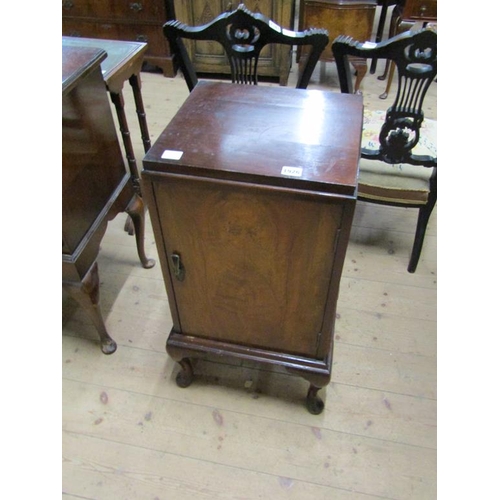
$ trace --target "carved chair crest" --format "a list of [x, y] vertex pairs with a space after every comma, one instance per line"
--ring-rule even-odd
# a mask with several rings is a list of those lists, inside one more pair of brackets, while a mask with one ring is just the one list
[[334, 41], [332, 48], [337, 64], [342, 92], [352, 92], [352, 83], [349, 74], [347, 55], [354, 55], [367, 58], [390, 59], [397, 65], [398, 83], [396, 97], [391, 107], [387, 110], [385, 122], [381, 128], [379, 138], [380, 146], [378, 150], [362, 149], [362, 157], [381, 160], [387, 163], [406, 163], [431, 167], [437, 164], [437, 158], [411, 154], [420, 139], [420, 129], [424, 116], [422, 106], [427, 90], [437, 74], [437, 35], [432, 29], [423, 29], [414, 33], [408, 31], [374, 47], [355, 41], [351, 37], [341, 36]]
[[178, 55], [183, 73], [190, 75], [191, 82], [187, 79], [188, 86], [192, 89], [197, 82], [194, 69], [183, 44], [182, 38], [198, 40], [212, 40], [221, 43], [228, 57], [231, 69], [233, 83], [258, 84], [257, 69], [260, 54], [263, 47], [268, 44], [305, 45], [311, 45], [311, 49], [298, 81], [297, 88], [306, 88], [315, 65], [321, 53], [328, 43], [328, 32], [323, 29], [312, 29], [301, 32], [292, 31], [282, 28], [264, 15], [249, 11], [244, 4], [240, 4], [236, 10], [221, 14], [212, 21], [202, 26], [188, 26], [175, 20], [167, 22], [163, 27], [165, 35], [169, 40], [173, 53]]

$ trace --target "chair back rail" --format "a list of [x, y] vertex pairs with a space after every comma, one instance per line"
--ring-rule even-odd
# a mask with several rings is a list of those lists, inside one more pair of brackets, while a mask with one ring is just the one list
[[176, 20], [167, 21], [163, 27], [164, 34], [169, 41], [172, 53], [176, 55], [180, 67], [190, 91], [194, 88], [198, 80], [195, 69], [182, 39], [209, 41], [216, 41], [222, 45], [230, 63], [232, 82], [240, 84], [258, 84], [258, 63], [260, 54], [263, 47], [269, 44], [301, 45], [310, 46], [310, 50], [306, 53], [305, 58], [299, 65], [299, 75], [296, 88], [306, 88], [319, 58], [328, 43], [328, 31], [323, 29], [311, 29], [303, 31], [293, 31], [282, 28], [265, 16], [259, 13], [254, 13], [247, 9], [244, 4], [240, 4], [236, 10], [223, 13], [207, 24], [199, 26], [189, 26]]

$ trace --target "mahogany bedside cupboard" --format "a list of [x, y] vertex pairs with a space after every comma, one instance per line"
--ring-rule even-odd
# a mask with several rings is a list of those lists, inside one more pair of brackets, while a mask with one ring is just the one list
[[306, 406], [312, 414], [319, 414], [325, 405], [316, 393], [330, 382], [333, 351], [333, 335], [339, 284], [355, 207], [363, 109], [361, 96], [320, 91], [207, 82], [200, 82], [146, 155], [143, 162], [143, 194], [148, 204], [173, 320], [173, 327], [166, 344], [167, 353], [182, 366], [176, 384], [186, 388], [193, 380], [193, 371], [190, 358], [208, 353], [279, 365], [303, 377], [310, 383]]

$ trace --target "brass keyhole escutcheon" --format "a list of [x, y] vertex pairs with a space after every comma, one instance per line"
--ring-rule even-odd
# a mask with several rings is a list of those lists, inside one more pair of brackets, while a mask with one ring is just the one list
[[172, 267], [173, 273], [177, 280], [182, 281], [184, 280], [185, 276], [185, 269], [183, 264], [181, 260], [180, 254], [174, 252], [171, 256]]

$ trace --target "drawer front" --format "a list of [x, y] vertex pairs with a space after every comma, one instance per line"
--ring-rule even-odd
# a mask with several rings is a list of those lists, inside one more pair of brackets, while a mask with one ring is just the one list
[[408, 0], [405, 6], [403, 14], [403, 19], [414, 20], [437, 20], [437, 0]]
[[321, 55], [320, 59], [324, 61], [329, 61], [333, 60], [331, 45], [337, 36], [342, 35], [352, 36], [355, 40], [364, 41], [370, 40], [376, 11], [376, 2], [372, 3], [368, 2], [364, 4], [336, 4], [313, 1], [306, 1], [304, 9], [304, 18], [301, 24], [301, 29], [308, 29], [314, 27], [327, 29], [329, 33], [329, 43]]
[[161, 26], [157, 25], [142, 24], [132, 25], [116, 23], [103, 23], [88, 21], [79, 21], [63, 19], [62, 25], [63, 29], [63, 35], [68, 36], [72, 36], [105, 39], [143, 42], [148, 44], [146, 56], [168, 57], [170, 53], [168, 43], [162, 32]]
[[157, 0], [155, 1], [147, 0], [63, 0], [62, 5], [62, 17], [75, 17], [92, 18], [106, 20], [126, 20], [136, 22], [158, 22], [163, 23], [167, 18], [163, 0]]

